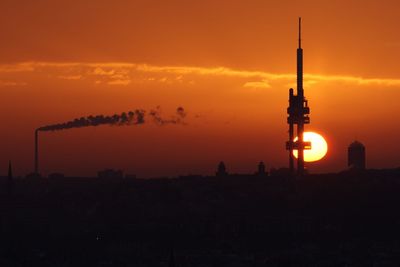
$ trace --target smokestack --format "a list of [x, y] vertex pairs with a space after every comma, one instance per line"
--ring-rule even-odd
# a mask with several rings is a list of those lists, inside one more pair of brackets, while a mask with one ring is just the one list
[[39, 174], [39, 170], [38, 159], [39, 161], [38, 154], [38, 135], [39, 129], [36, 129], [35, 131], [35, 135], [34, 139], [35, 139], [34, 161], [34, 169], [35, 167], [34, 172], [35, 174]]
[[8, 180], [12, 180], [13, 179], [13, 175], [12, 170], [11, 160], [9, 161], [8, 172]]
[[12, 169], [11, 160], [9, 161], [8, 172], [8, 177], [6, 186], [6, 190], [8, 194], [11, 194], [13, 191], [14, 186], [13, 175]]

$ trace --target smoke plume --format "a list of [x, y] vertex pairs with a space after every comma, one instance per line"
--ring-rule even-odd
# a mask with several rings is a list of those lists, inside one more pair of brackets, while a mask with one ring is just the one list
[[[102, 115], [90, 116], [78, 118], [67, 122], [39, 127], [36, 131], [55, 131], [76, 128], [105, 125], [119, 126], [144, 124], [146, 121], [146, 111], [141, 109], [136, 109], [136, 110], [113, 115], [109, 116]], [[159, 125], [170, 124], [185, 124], [183, 120], [186, 115], [186, 113], [183, 107], [178, 107], [175, 115], [168, 119], [163, 118], [161, 115], [161, 110], [159, 106], [155, 109], [150, 111], [149, 116], [154, 119], [152, 120]]]
[[159, 125], [170, 124], [185, 124], [183, 120], [186, 116], [186, 112], [183, 107], [178, 107], [176, 110], [176, 114], [173, 116], [167, 119], [163, 118], [161, 114], [161, 110], [160, 106], [157, 106], [156, 109], [150, 110], [149, 114], [153, 119], [154, 122]]

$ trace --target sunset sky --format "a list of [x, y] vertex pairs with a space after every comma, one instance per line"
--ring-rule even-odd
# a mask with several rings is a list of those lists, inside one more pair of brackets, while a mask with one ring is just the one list
[[356, 139], [366, 145], [368, 168], [400, 167], [398, 139], [400, 128], [399, 118], [400, 80], [400, 3], [396, 1], [342, 0], [266, 1], [204, 0], [200, 1], [102, 0], [71, 1], [63, 0], [1, 0], [0, 5], [0, 99], [2, 128], [0, 132], [0, 175], [6, 175], [8, 160], [12, 160], [15, 174], [22, 176], [33, 171], [34, 130], [40, 126], [67, 121], [82, 116], [102, 114], [110, 115], [139, 108], [148, 109], [160, 106], [165, 117], [172, 116], [178, 106], [183, 106], [187, 112], [186, 125], [162, 125], [149, 124], [119, 127], [101, 126], [40, 133], [40, 164], [42, 174], [61, 172], [67, 175], [95, 175], [99, 169], [114, 168], [143, 177], [195, 174], [213, 174], [219, 161], [225, 161], [228, 171], [234, 173], [252, 173], [261, 159], [268, 168], [288, 166], [285, 145], [287, 137], [286, 110], [288, 103], [288, 89], [295, 86], [296, 75], [297, 21], [299, 16], [303, 18], [304, 88], [311, 110], [311, 123], [305, 129], [320, 133], [326, 138], [329, 146], [328, 154], [323, 160], [306, 165], [311, 172], [341, 171], [347, 167], [347, 146]]

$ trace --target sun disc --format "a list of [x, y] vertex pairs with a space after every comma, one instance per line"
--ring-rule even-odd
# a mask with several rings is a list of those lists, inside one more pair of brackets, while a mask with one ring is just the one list
[[[328, 150], [328, 146], [326, 141], [323, 137], [323, 136], [317, 133], [313, 132], [304, 132], [304, 141], [311, 142], [311, 149], [307, 150], [304, 150], [304, 161], [308, 162], [312, 162], [320, 160], [326, 155]], [[297, 159], [298, 155], [298, 151], [297, 150], [293, 150], [293, 154]], [[297, 136], [294, 140], [295, 141], [299, 140]]]

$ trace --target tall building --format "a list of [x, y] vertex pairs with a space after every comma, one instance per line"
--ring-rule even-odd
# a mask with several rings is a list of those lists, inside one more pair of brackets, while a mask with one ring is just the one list
[[122, 170], [106, 169], [105, 170], [99, 171], [98, 174], [98, 178], [115, 178], [122, 179], [123, 177], [123, 172]]
[[365, 147], [362, 143], [358, 141], [355, 141], [349, 145], [348, 150], [348, 166], [350, 169], [363, 170], [366, 168], [366, 158]]

